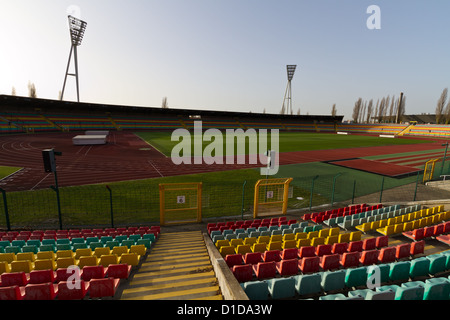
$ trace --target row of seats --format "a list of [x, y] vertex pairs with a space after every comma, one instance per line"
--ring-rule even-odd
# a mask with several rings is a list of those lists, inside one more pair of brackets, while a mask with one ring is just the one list
[[430, 300], [434, 301], [439, 300], [450, 300], [450, 277], [439, 277], [423, 280], [425, 281], [415, 281], [405, 282], [400, 285], [389, 285], [378, 287], [374, 289], [361, 289], [348, 292], [347, 296], [342, 293], [337, 293], [319, 297], [319, 300]]
[[266, 227], [288, 225], [298, 222], [295, 220], [291, 220], [287, 221], [287, 219], [284, 215], [283, 217], [271, 218], [248, 220], [243, 220], [223, 222], [212, 223], [208, 223], [207, 226], [208, 233], [211, 233], [211, 231], [220, 230], [220, 231], [232, 229], [231, 230], [239, 229], [258, 228], [262, 226]]
[[401, 234], [404, 232], [410, 231], [427, 226], [430, 226], [441, 222], [450, 219], [450, 211], [444, 212], [432, 215], [425, 218], [421, 218], [416, 220], [409, 220], [408, 218], [404, 221], [400, 223], [395, 223], [398, 221], [391, 222], [387, 221], [387, 225], [384, 226], [380, 225], [380, 227], [375, 229], [378, 233], [385, 235]]
[[319, 212], [307, 213], [302, 216], [302, 220], [307, 221], [311, 220], [316, 223], [320, 223], [331, 218], [342, 217], [352, 215], [358, 213], [372, 210], [377, 209], [383, 206], [380, 204], [372, 206], [368, 206], [367, 204], [358, 204], [356, 205], [352, 205], [347, 207], [343, 207], [335, 209]]
[[120, 227], [116, 228], [94, 229], [81, 229], [59, 230], [45, 230], [23, 231], [4, 231], [0, 232], [0, 240], [10, 241], [17, 240], [23, 240], [27, 241], [31, 239], [38, 240], [49, 239], [80, 238], [97, 237], [110, 236], [114, 238], [121, 235], [126, 236], [136, 235], [153, 234], [158, 237], [160, 230], [159, 226], [146, 227], [145, 225], [140, 227], [132, 227], [124, 228]]
[[26, 253], [8, 253], [0, 254], [0, 273], [19, 272], [30, 272], [33, 270], [38, 270], [49, 269], [56, 270], [60, 268], [66, 268], [72, 265], [81, 267], [89, 265], [90, 266], [101, 265], [105, 267], [111, 264], [125, 263], [136, 267], [147, 252], [147, 248], [143, 245], [134, 245], [129, 249], [125, 246], [114, 247], [112, 250], [108, 247], [99, 247], [94, 250], [88, 248], [78, 249], [74, 252], [71, 250], [60, 250], [55, 253], [51, 251], [41, 252], [34, 254], [30, 252]]
[[446, 272], [450, 271], [450, 250], [439, 254], [417, 258], [410, 261], [401, 261], [377, 265], [366, 266], [305, 274], [261, 280], [253, 280], [241, 283], [243, 289], [251, 300], [264, 300], [270, 297], [274, 299], [292, 298], [297, 295], [301, 297], [313, 296], [318, 295], [323, 296], [328, 292], [355, 290], [359, 288], [366, 288], [370, 285], [379, 288], [383, 285], [397, 285], [403, 283], [412, 283], [419, 277], [438, 279], [441, 272]]
[[449, 221], [442, 223], [432, 226], [425, 227], [403, 232], [402, 234], [406, 237], [415, 241], [416, 241], [433, 237], [437, 237], [444, 234], [449, 233], [450, 233], [450, 221]]
[[334, 226], [336, 225], [345, 230], [348, 230], [355, 227], [368, 222], [373, 222], [404, 215], [413, 212], [417, 211], [416, 209], [420, 208], [420, 205], [416, 205], [414, 206], [407, 207], [399, 209], [399, 206], [394, 206], [386, 207], [381, 209], [370, 211], [365, 212], [351, 216], [341, 217], [336, 218], [335, 220], [331, 219], [323, 222], [328, 225], [330, 226]]
[[236, 255], [230, 255], [226, 257], [226, 261], [238, 281], [241, 282], [251, 281], [254, 277], [261, 279], [275, 278], [277, 274], [281, 276], [289, 276], [298, 274], [300, 272], [304, 274], [338, 269], [342, 268], [344, 269], [377, 264], [382, 264], [409, 259], [424, 252], [424, 241], [411, 244], [405, 244], [377, 249], [339, 253], [332, 253], [329, 249], [321, 251], [318, 247], [315, 251], [310, 248], [305, 247], [297, 251], [281, 252], [277, 250], [272, 251], [268, 251], [263, 254], [253, 253], [248, 253], [242, 256]]

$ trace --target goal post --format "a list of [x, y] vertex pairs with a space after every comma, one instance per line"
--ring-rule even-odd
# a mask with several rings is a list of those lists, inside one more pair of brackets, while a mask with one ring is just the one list
[[190, 223], [200, 223], [202, 219], [201, 207], [202, 209], [202, 183], [174, 183], [172, 184], [159, 184], [160, 196], [160, 224], [163, 225]]
[[290, 184], [293, 180], [293, 178], [281, 178], [277, 179], [264, 179], [257, 181], [255, 187], [253, 215], [254, 219], [265, 216], [282, 215], [286, 215], [289, 195], [289, 190]]

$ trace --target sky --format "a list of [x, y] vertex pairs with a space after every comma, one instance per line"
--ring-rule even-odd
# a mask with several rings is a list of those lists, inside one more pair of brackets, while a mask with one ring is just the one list
[[[354, 104], [360, 98], [375, 101], [389, 95], [398, 97], [402, 91], [406, 98], [406, 114], [434, 113], [441, 92], [450, 85], [450, 23], [450, 0], [175, 0], [0, 0], [0, 94], [11, 94], [13, 86], [18, 96], [27, 96], [29, 82], [35, 84], [38, 98], [57, 99], [62, 88], [71, 46], [67, 15], [71, 14], [87, 22], [86, 34], [78, 51], [81, 102], [150, 107], [160, 106], [166, 96], [169, 108], [229, 111], [279, 113], [283, 104], [288, 81], [286, 65], [298, 65], [291, 84], [293, 113], [330, 116], [332, 105], [336, 103], [337, 113], [351, 119]], [[69, 76], [64, 99], [76, 101], [75, 79]], [[380, 15], [367, 9], [372, 5], [378, 6]], [[379, 29], [369, 28], [368, 26], [378, 23]], [[70, 72], [74, 72], [72, 59]]]

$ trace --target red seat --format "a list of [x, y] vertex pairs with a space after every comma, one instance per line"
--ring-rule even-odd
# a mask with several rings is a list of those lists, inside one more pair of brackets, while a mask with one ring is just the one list
[[231, 255], [226, 255], [225, 260], [226, 264], [227, 262], [228, 267], [232, 268], [232, 267], [236, 265], [240, 265], [243, 264], [243, 258], [242, 254], [229, 254]]
[[410, 251], [410, 255], [414, 256], [415, 255], [420, 254], [424, 254], [425, 244], [424, 240], [420, 240], [422, 241], [419, 241], [411, 243]]
[[296, 248], [289, 248], [281, 251], [280, 256], [281, 260], [297, 259], [298, 253], [298, 249]]
[[424, 228], [418, 228], [420, 229], [416, 229], [412, 230], [411, 234], [411, 238], [416, 241], [421, 240], [424, 238]]
[[269, 262], [273, 261], [276, 262], [280, 261], [280, 251], [278, 250], [271, 250], [269, 251], [265, 251], [262, 258], [264, 262]]
[[122, 279], [128, 279], [131, 273], [132, 267], [132, 265], [126, 264], [110, 264], [107, 269], [107, 276], [110, 277]]
[[29, 275], [30, 277], [29, 283], [32, 284], [52, 283], [55, 282], [56, 278], [56, 272], [52, 270], [32, 270]]
[[324, 255], [328, 255], [332, 254], [332, 245], [330, 244], [326, 244], [328, 245], [318, 245], [316, 248], [316, 256], [318, 256], [320, 257]]
[[5, 273], [1, 274], [1, 287], [20, 286], [25, 286], [28, 284], [29, 280], [29, 276], [24, 272], [16, 272], [12, 273]]
[[321, 257], [320, 266], [324, 271], [338, 269], [340, 266], [340, 255], [338, 254], [331, 254], [329, 255], [325, 255]]
[[378, 259], [380, 263], [387, 263], [394, 262], [396, 258], [396, 247], [386, 247], [381, 249], [380, 250], [380, 251]]
[[58, 300], [81, 300], [85, 297], [89, 290], [90, 282], [86, 282], [83, 280], [79, 280], [74, 283], [70, 282], [62, 281], [58, 283]]
[[92, 279], [90, 282], [89, 296], [92, 298], [110, 297], [114, 297], [119, 285], [120, 279], [110, 278], [105, 278], [101, 279]]
[[276, 276], [276, 263], [273, 261], [269, 262], [261, 262], [255, 265], [252, 265], [254, 273], [259, 280], [273, 278]]
[[434, 234], [434, 226], [428, 226], [430, 227], [425, 227], [424, 230], [424, 238], [428, 238], [433, 236]]
[[299, 260], [298, 261], [299, 268], [302, 272], [303, 273], [314, 273], [319, 271], [320, 261], [320, 257], [316, 256], [312, 257], [305, 257]]
[[332, 253], [335, 254], [342, 254], [346, 252], [347, 252], [348, 246], [349, 244], [347, 242], [343, 242], [341, 243], [334, 243], [332, 246]]
[[[375, 249], [373, 250], [367, 250], [362, 252], [361, 255], [360, 259], [360, 263], [364, 265], [370, 265], [374, 264], [378, 262], [379, 250]], [[394, 251], [394, 258], [395, 256], [395, 249]]]
[[25, 300], [54, 300], [57, 295], [58, 291], [58, 287], [57, 284], [49, 283], [46, 283], [42, 284], [29, 284], [25, 286]]
[[305, 214], [302, 216], [302, 218], [305, 222], [306, 221], [310, 220], [311, 218], [311, 214], [309, 213]]
[[376, 249], [376, 238], [368, 238], [364, 240], [363, 239], [363, 244], [362, 246], [363, 250], [372, 250]]
[[244, 256], [244, 264], [256, 264], [262, 261], [262, 254], [259, 252], [254, 252], [250, 253], [246, 253]]
[[437, 239], [437, 240], [442, 242], [450, 246], [450, 235], [441, 235], [435, 238]]
[[312, 257], [316, 256], [316, 248], [312, 246], [308, 246], [310, 247], [301, 247], [298, 251], [298, 257], [301, 259], [307, 257]]
[[101, 279], [105, 278], [108, 272], [108, 269], [101, 265], [96, 265], [98, 266], [87, 266], [83, 267], [81, 274], [81, 278], [85, 281], [89, 281], [93, 279]]
[[442, 224], [435, 225], [434, 228], [434, 234], [433, 234], [435, 237], [440, 235], [444, 233], [444, 224], [440, 223]]
[[68, 281], [69, 277], [70, 279], [71, 280], [77, 280], [81, 279], [81, 270], [78, 268], [58, 268], [56, 271], [56, 282], [64, 281]]
[[246, 264], [244, 265], [236, 265], [232, 267], [232, 271], [234, 275], [238, 282], [247, 282], [252, 280], [253, 276], [253, 269], [251, 264]]
[[410, 243], [406, 243], [404, 244], [403, 244], [396, 246], [396, 259], [400, 259], [407, 258], [410, 256], [411, 245]]
[[296, 275], [298, 272], [298, 261], [295, 257], [295, 259], [282, 260], [282, 261], [276, 263], [276, 268], [278, 272], [281, 276], [285, 276]]
[[347, 250], [349, 252], [354, 252], [358, 251], [359, 252], [363, 251], [363, 241], [361, 240], [357, 241], [349, 242]]
[[376, 248], [379, 249], [383, 248], [388, 246], [389, 238], [388, 236], [380, 236], [376, 238]]
[[444, 233], [449, 233], [450, 231], [450, 221], [448, 221], [444, 223]]
[[20, 287], [16, 285], [17, 286], [1, 287], [0, 288], [0, 301], [23, 300], [25, 294], [25, 290], [24, 287]]
[[288, 221], [288, 225], [291, 225], [297, 223], [297, 220], [292, 220], [292, 219]]
[[348, 268], [355, 267], [359, 266], [361, 253], [357, 251], [353, 252], [349, 252], [343, 253], [340, 257], [340, 265], [344, 268]]

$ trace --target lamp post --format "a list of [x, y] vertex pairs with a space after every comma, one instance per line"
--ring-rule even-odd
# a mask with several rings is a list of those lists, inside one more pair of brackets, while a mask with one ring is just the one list
[[[76, 78], [77, 100], [80, 103], [79, 88], [78, 65], [77, 47], [81, 45], [87, 25], [87, 23], [70, 15], [68, 16], [71, 39], [71, 44], [72, 44], [70, 52], [62, 91], [60, 99], [63, 100], [66, 85], [67, 77], [69, 76], [73, 76]], [[69, 69], [72, 57], [72, 53], [74, 55], [75, 69], [75, 73], [69, 73]]]
[[[282, 110], [286, 110], [286, 114], [290, 114], [293, 112], [292, 107], [292, 90], [291, 83], [295, 73], [297, 66], [298, 65], [287, 65], [287, 70], [288, 82], [284, 98]], [[287, 100], [287, 108], [285, 108], [285, 104]]]

